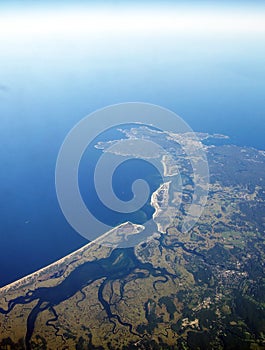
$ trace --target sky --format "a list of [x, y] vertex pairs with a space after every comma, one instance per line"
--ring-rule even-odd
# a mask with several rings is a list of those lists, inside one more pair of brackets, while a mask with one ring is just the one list
[[[67, 133], [79, 120], [95, 110], [112, 104], [131, 101], [154, 103], [170, 109], [179, 115], [196, 131], [223, 133], [231, 137], [232, 142], [265, 150], [265, 113], [264, 102], [265, 80], [265, 1], [242, 1], [180, 2], [172, 1], [120, 2], [102, 1], [98, 2], [48, 1], [0, 1], [0, 158], [1, 162], [0, 183], [0, 234], [2, 251], [0, 265], [7, 267], [0, 274], [0, 280], [5, 281], [32, 271], [63, 256], [84, 244], [84, 240], [69, 227], [58, 206], [54, 183], [54, 173], [57, 154]], [[10, 255], [18, 257], [10, 262]]]
[[[60, 106], [54, 99], [58, 101], [65, 100], [66, 93], [71, 94], [71, 106], [79, 119], [93, 110], [112, 103], [137, 100], [161, 104], [172, 109], [193, 124], [196, 129], [200, 129], [200, 120], [207, 119], [209, 130], [213, 130], [220, 117], [220, 108], [224, 108], [224, 114], [228, 113], [226, 108], [231, 107], [231, 114], [254, 113], [258, 114], [263, 113], [252, 106], [261, 104], [261, 91], [264, 86], [264, 65], [265, 7], [262, 2], [235, 1], [231, 2], [203, 2], [199, 1], [187, 2], [164, 2], [158, 1], [140, 2], [118, 2], [105, 1], [95, 2], [45, 1], [31, 2], [1, 1], [0, 12], [1, 77], [0, 82], [1, 98], [5, 100], [7, 109], [15, 103], [7, 100], [13, 94], [17, 103], [34, 110], [36, 103], [31, 103], [30, 94], [39, 91], [36, 101], [41, 100], [56, 109]], [[217, 112], [209, 100], [214, 101], [218, 110]], [[80, 112], [76, 106], [77, 100], [79, 106], [84, 106]], [[234, 129], [238, 123], [238, 118], [234, 118]], [[26, 121], [33, 122], [30, 114]], [[65, 116], [64, 126], [69, 127]], [[250, 103], [246, 104], [247, 99], [251, 99]], [[64, 85], [64, 92], [60, 91]]]

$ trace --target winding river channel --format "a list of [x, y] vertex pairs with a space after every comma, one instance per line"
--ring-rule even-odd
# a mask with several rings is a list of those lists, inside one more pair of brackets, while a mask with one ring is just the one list
[[27, 320], [27, 330], [25, 338], [26, 350], [31, 350], [31, 338], [33, 333], [36, 320], [39, 314], [43, 311], [48, 309], [53, 313], [54, 317], [46, 322], [46, 325], [54, 327], [57, 335], [58, 329], [49, 322], [56, 321], [58, 317], [54, 308], [58, 304], [71, 297], [81, 290], [85, 287], [97, 280], [104, 278], [98, 290], [98, 299], [105, 311], [109, 320], [113, 325], [113, 333], [115, 330], [116, 325], [115, 321], [129, 328], [130, 332], [134, 334], [132, 325], [123, 321], [119, 315], [113, 313], [108, 301], [104, 297], [104, 289], [107, 283], [117, 280], [121, 282], [120, 287], [121, 298], [122, 298], [125, 284], [130, 280], [137, 278], [145, 278], [150, 275], [159, 277], [164, 276], [160, 283], [165, 283], [171, 277], [177, 277], [168, 272], [165, 268], [155, 268], [152, 264], [141, 262], [136, 256], [133, 248], [128, 248], [124, 249], [118, 248], [112, 251], [109, 257], [87, 262], [79, 266], [74, 270], [59, 284], [53, 287], [44, 287], [38, 288], [33, 291], [28, 291], [26, 295], [18, 297], [9, 301], [7, 310], [0, 308], [0, 312], [7, 315], [17, 304], [28, 304], [35, 300], [38, 301], [30, 313]]

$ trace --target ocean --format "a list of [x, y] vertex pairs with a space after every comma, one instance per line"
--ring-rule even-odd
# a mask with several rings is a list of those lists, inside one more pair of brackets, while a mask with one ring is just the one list
[[[231, 138], [231, 142], [239, 145], [265, 149], [264, 94], [265, 89], [264, 40], [262, 34], [242, 34], [234, 33], [211, 35], [211, 33], [147, 35], [143, 33], [129, 36], [101, 33], [92, 38], [75, 34], [66, 37], [56, 36], [12, 35], [7, 39], [0, 36], [1, 51], [0, 64], [0, 158], [1, 162], [0, 183], [0, 235], [1, 239], [0, 270], [0, 287], [57, 260], [88, 242], [70, 227], [63, 215], [57, 201], [54, 176], [57, 154], [66, 135], [79, 120], [97, 109], [113, 104], [132, 101], [153, 103], [172, 110], [184, 119], [195, 131], [226, 134]], [[117, 175], [117, 182], [127, 186], [136, 176], [133, 169], [140, 168], [147, 178], [155, 170], [137, 160], [129, 165], [123, 178]], [[124, 219], [107, 211], [102, 207], [94, 205], [95, 214], [114, 225]], [[141, 222], [141, 216], [153, 214], [149, 206], [135, 219]], [[82, 194], [88, 204], [84, 189], [89, 178], [84, 175], [80, 179], [84, 187]], [[125, 199], [130, 198], [131, 191], [118, 194]], [[96, 159], [98, 151], [94, 150], [92, 158]], [[92, 198], [97, 204], [97, 197]]]

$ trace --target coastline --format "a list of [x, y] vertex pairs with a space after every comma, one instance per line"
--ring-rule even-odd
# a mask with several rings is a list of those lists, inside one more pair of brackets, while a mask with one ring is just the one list
[[[129, 235], [139, 234], [145, 228], [141, 225], [134, 224], [130, 222], [126, 222], [108, 231], [93, 241], [90, 242], [77, 250], [54, 262], [44, 267], [9, 284], [0, 288], [0, 295], [2, 296], [9, 292], [13, 292], [19, 289], [25, 288], [29, 285], [38, 283], [41, 284], [47, 282], [48, 279], [56, 282], [55, 285], [60, 282], [61, 279], [71, 272], [71, 270], [82, 263], [83, 258], [88, 258], [85, 253], [88, 253], [89, 257], [93, 258], [96, 255], [92, 253], [97, 251], [99, 246], [104, 247], [103, 252], [109, 254], [123, 240], [127, 240]], [[57, 277], [53, 278], [52, 276], [58, 271], [62, 271]]]

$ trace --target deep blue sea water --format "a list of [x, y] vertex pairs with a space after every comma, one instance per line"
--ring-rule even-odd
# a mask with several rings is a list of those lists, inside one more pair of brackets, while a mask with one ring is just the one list
[[[65, 136], [78, 121], [93, 111], [111, 104], [130, 101], [139, 101], [157, 104], [170, 109], [181, 116], [196, 131], [225, 134], [231, 137], [231, 143], [265, 149], [265, 109], [264, 105], [265, 75], [264, 58], [265, 54], [264, 37], [260, 34], [240, 35], [234, 32], [227, 35], [187, 35], [183, 34], [160, 36], [119, 36], [112, 38], [105, 33], [93, 39], [82, 36], [56, 37], [11, 36], [7, 39], [0, 38], [1, 51], [0, 64], [0, 159], [1, 163], [0, 182], [0, 237], [1, 241], [0, 268], [0, 287], [50, 263], [84, 245], [86, 241], [68, 225], [59, 207], [55, 193], [54, 174], [57, 155]], [[125, 181], [124, 187], [133, 180], [135, 164], [131, 164], [123, 178], [116, 177], [118, 182]], [[142, 168], [147, 177], [154, 171], [142, 164]], [[122, 218], [109, 216], [113, 223], [120, 222]], [[96, 214], [106, 216], [110, 214], [101, 210]], [[128, 198], [130, 192], [119, 195]], [[81, 181], [86, 181], [86, 175], [81, 176]]]
[[[149, 199], [145, 205], [135, 212], [126, 214], [117, 212], [109, 208], [101, 202], [97, 194], [94, 184], [94, 174], [95, 168], [99, 159], [102, 155], [103, 151], [94, 147], [99, 141], [106, 141], [117, 140], [124, 138], [124, 134], [113, 128], [95, 138], [89, 146], [83, 156], [80, 163], [79, 170], [79, 188], [83, 199], [90, 212], [101, 222], [113, 227], [118, 225], [126, 221], [130, 221], [139, 224], [143, 224], [152, 217], [154, 210], [150, 203], [151, 195], [163, 182], [162, 178], [155, 166], [144, 160], [135, 158], [124, 161], [116, 169], [113, 175], [112, 182], [112, 187], [114, 192], [119, 199], [123, 201], [128, 201], [133, 198], [132, 185], [135, 180], [142, 179], [146, 181], [150, 187], [150, 192]], [[107, 173], [102, 175], [102, 179], [106, 178], [110, 175]]]
[[[72, 101], [68, 90], [63, 94], [60, 88], [52, 94], [34, 81], [34, 87], [26, 88], [26, 92], [15, 93], [11, 91], [0, 100], [1, 119], [1, 127], [0, 131], [1, 143], [0, 155], [1, 163], [0, 184], [1, 188], [0, 207], [1, 213], [0, 230], [1, 234], [0, 279], [0, 285], [4, 285], [50, 263], [85, 244], [86, 240], [74, 231], [66, 221], [59, 207], [55, 193], [54, 174], [56, 159], [60, 146], [66, 134], [75, 123], [85, 115], [96, 108], [112, 102], [140, 100], [157, 103], [170, 108], [184, 117], [196, 131], [213, 132], [228, 134], [234, 143], [265, 149], [264, 138], [264, 125], [260, 121], [263, 106], [254, 104], [256, 97], [254, 92], [250, 92], [249, 100], [254, 111], [247, 111], [235, 101], [230, 101], [228, 106], [220, 108], [215, 105], [220, 103], [217, 97], [208, 93], [204, 97], [199, 91], [189, 90], [189, 100], [186, 92], [182, 92], [183, 100], [178, 93], [165, 89], [162, 97], [151, 90], [148, 98], [143, 88], [142, 94], [132, 88], [125, 95], [121, 86], [116, 86], [115, 97], [111, 90], [105, 89], [107, 97], [96, 103], [89, 98], [90, 90], [88, 85], [87, 97], [84, 93], [85, 87], [82, 88], [83, 96], [75, 96]], [[109, 217], [117, 223], [121, 219], [114, 216]], [[103, 95], [102, 88], [98, 86], [99, 96]], [[230, 94], [229, 89], [222, 94]], [[24, 86], [19, 79], [18, 84]], [[57, 102], [54, 95], [58, 96]], [[200, 101], [198, 95], [202, 95]], [[27, 78], [23, 76], [22, 81]], [[107, 212], [103, 216], [111, 213]]]

